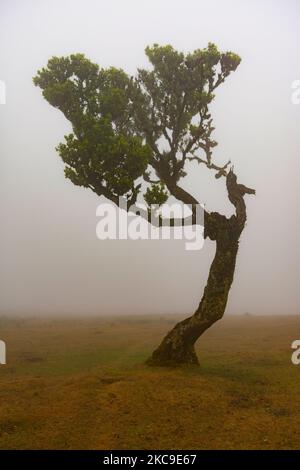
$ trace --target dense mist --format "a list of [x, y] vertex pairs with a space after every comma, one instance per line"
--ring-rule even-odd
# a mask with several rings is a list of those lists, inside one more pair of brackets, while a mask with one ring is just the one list
[[[214, 252], [214, 243], [206, 240], [200, 251], [187, 251], [183, 240], [117, 240], [101, 241], [96, 236], [98, 196], [88, 189], [76, 187], [64, 177], [63, 164], [54, 149], [71, 128], [64, 116], [45, 101], [40, 90], [33, 85], [32, 78], [51, 56], [60, 56], [81, 52], [102, 67], [118, 66], [133, 75], [138, 67], [150, 67], [143, 49], [152, 43], [169, 44], [185, 52], [204, 47], [212, 41], [223, 51], [232, 50], [241, 56], [243, 62], [218, 90], [211, 109], [215, 127], [215, 160], [219, 164], [231, 159], [240, 182], [256, 189], [256, 197], [247, 197], [248, 222], [241, 239], [234, 281], [226, 312], [240, 314], [296, 314], [300, 313], [299, 278], [299, 195], [300, 105], [292, 103], [292, 83], [300, 78], [299, 46], [300, 38], [299, 20], [300, 5], [297, 0], [278, 1], [202, 0], [127, 1], [65, 0], [1, 0], [0, 8], [0, 78], [6, 85], [6, 104], [0, 104], [0, 203], [1, 225], [0, 252], [0, 314], [36, 315], [93, 314], [141, 314], [192, 313], [200, 299]], [[207, 209], [230, 215], [234, 211], [228, 199], [223, 178], [216, 180], [205, 168], [189, 163], [187, 177], [180, 183], [206, 205]]]

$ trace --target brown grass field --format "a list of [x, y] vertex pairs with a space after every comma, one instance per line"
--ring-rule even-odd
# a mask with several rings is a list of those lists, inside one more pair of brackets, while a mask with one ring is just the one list
[[300, 338], [300, 316], [263, 317], [259, 316], [232, 316], [228, 315], [203, 336], [197, 347], [202, 366], [179, 369], [173, 368], [151, 368], [142, 364], [163, 336], [179, 318], [174, 316], [121, 317], [76, 319], [18, 319], [0, 318], [0, 338], [7, 343], [7, 365], [0, 365], [0, 449], [245, 449], [300, 449], [300, 367], [291, 363], [291, 342]]

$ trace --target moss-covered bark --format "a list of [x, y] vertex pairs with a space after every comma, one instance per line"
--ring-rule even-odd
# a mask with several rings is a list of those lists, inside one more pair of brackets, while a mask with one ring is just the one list
[[169, 365], [198, 364], [198, 359], [195, 350], [195, 342], [210, 326], [223, 317], [226, 308], [229, 292], [233, 281], [240, 236], [244, 228], [247, 219], [244, 198], [245, 194], [255, 194], [254, 190], [238, 183], [232, 168], [226, 176], [226, 185], [229, 199], [235, 208], [235, 214], [228, 218], [216, 212], [210, 213], [205, 212], [205, 225], [204, 236], [216, 242], [216, 252], [210, 270], [207, 283], [200, 303], [194, 314], [176, 325], [166, 336], [147, 362], [150, 365], [168, 366]]
[[198, 359], [194, 347], [197, 340], [209, 327], [223, 316], [226, 306], [229, 292], [233, 279], [238, 248], [238, 239], [232, 233], [229, 238], [225, 237], [216, 241], [216, 251], [214, 259], [211, 266], [207, 282], [202, 299], [194, 315], [177, 324], [166, 336], [160, 345], [153, 353], [147, 362], [150, 365], [169, 365], [192, 364], [198, 364]]

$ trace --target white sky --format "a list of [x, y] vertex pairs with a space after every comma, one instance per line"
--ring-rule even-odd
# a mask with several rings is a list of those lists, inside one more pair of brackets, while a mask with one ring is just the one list
[[[1, 217], [0, 272], [0, 313], [49, 314], [174, 313], [191, 314], [198, 303], [203, 289], [214, 250], [214, 244], [208, 241], [200, 252], [185, 251], [182, 241], [99, 241], [96, 237], [96, 208], [100, 199], [87, 189], [76, 187], [64, 178], [63, 167], [54, 148], [69, 130], [69, 125], [63, 116], [42, 98], [40, 89], [33, 87], [32, 78], [51, 56], [81, 52], [104, 67], [112, 65], [123, 68], [132, 75], [137, 68], [147, 65], [144, 49], [149, 43], [170, 44], [185, 52], [206, 46], [209, 41], [216, 43], [221, 50], [232, 50], [242, 56], [242, 64], [218, 91], [212, 110], [216, 129], [214, 135], [219, 144], [215, 153], [218, 163], [231, 158], [241, 183], [257, 188], [257, 196], [248, 198], [248, 224], [241, 240], [235, 278], [227, 310], [232, 313], [283, 314], [300, 313], [299, 278], [299, 191], [300, 107], [291, 103], [292, 81], [300, 79], [299, 38], [300, 1], [295, 0], [216, 0], [212, 1], [140, 0], [81, 1], [75, 0], [0, 0], [0, 79], [6, 82], [7, 103], [0, 106], [0, 213]], [[231, 207], [226, 198], [223, 181], [217, 181], [198, 167], [190, 165], [190, 172], [183, 185], [210, 208], [230, 214]]]

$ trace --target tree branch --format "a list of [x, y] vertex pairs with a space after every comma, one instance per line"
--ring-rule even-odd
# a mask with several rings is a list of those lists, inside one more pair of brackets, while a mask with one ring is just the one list
[[246, 205], [244, 199], [245, 194], [255, 194], [255, 190], [247, 187], [241, 184], [237, 184], [237, 178], [234, 172], [232, 167], [226, 177], [226, 185], [228, 194], [228, 198], [235, 208], [236, 212], [236, 218], [240, 227], [243, 228], [246, 221], [247, 216], [246, 211]]

